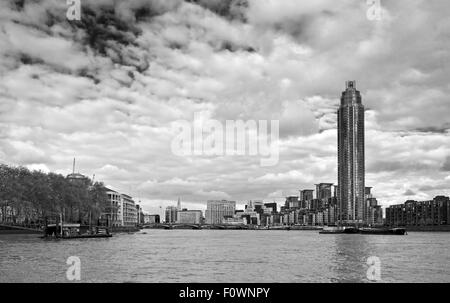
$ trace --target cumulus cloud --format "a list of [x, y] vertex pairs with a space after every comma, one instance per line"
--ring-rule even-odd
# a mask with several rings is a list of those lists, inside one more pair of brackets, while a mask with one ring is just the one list
[[447, 156], [444, 163], [443, 164], [441, 168], [441, 170], [446, 171], [450, 171], [450, 156]]
[[404, 194], [406, 196], [412, 196], [416, 194], [411, 190], [409, 189], [405, 191]]
[[[448, 3], [422, 0], [382, 2], [382, 21], [369, 21], [366, 16], [366, 2], [320, 0], [309, 3], [291, 0], [275, 1], [243, 0], [211, 1], [154, 0], [144, 1], [82, 0], [81, 21], [67, 21], [65, 1], [9, 1], [0, 2], [0, 161], [63, 173], [70, 173], [72, 157], [77, 157], [77, 170], [139, 198], [147, 209], [156, 211], [174, 202], [179, 195], [191, 207], [204, 205], [207, 199], [234, 199], [239, 203], [251, 199], [282, 200], [286, 196], [319, 182], [336, 182], [336, 112], [345, 80], [356, 80], [366, 108], [366, 158], [367, 182], [382, 205], [404, 202], [406, 192], [418, 199], [449, 193], [448, 180], [450, 146], [449, 67], [449, 34]], [[176, 120], [193, 121], [195, 112], [224, 124], [226, 120], [280, 120], [279, 162], [274, 167], [260, 167], [258, 157], [228, 155], [209, 157], [198, 155], [179, 157], [170, 152], [171, 141], [176, 134], [172, 126]]]

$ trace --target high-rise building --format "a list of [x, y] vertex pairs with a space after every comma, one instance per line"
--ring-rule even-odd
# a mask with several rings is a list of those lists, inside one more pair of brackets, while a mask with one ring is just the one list
[[245, 210], [248, 211], [253, 211], [261, 215], [264, 213], [265, 208], [264, 204], [262, 200], [250, 200], [245, 206]]
[[312, 208], [311, 207], [312, 200], [315, 198], [313, 196], [314, 190], [310, 189], [303, 189], [305, 190], [300, 190], [300, 208], [308, 209]]
[[277, 211], [277, 203], [275, 202], [271, 202], [273, 203], [266, 203], [264, 204], [265, 208], [270, 209], [271, 209], [271, 212], [269, 213], [276, 213]]
[[235, 214], [236, 203], [235, 201], [219, 200], [207, 200], [207, 208], [205, 214], [206, 224], [222, 224], [224, 217], [231, 217]]
[[365, 187], [365, 194], [366, 198], [371, 198], [372, 196], [372, 195], [371, 191], [372, 187]]
[[303, 201], [309, 201], [313, 200], [313, 194], [314, 190], [306, 189], [300, 191], [300, 200]]
[[328, 199], [332, 197], [332, 191], [333, 183], [318, 183], [320, 184], [316, 184], [316, 198], [321, 200], [328, 201]]
[[361, 101], [361, 97], [360, 93], [355, 86], [355, 81], [346, 81], [346, 90], [342, 93], [340, 106], [337, 112], [338, 118], [338, 184], [339, 222], [346, 224], [365, 223], [365, 184], [364, 129], [364, 107]]
[[200, 210], [189, 210], [183, 209], [185, 210], [178, 210], [177, 215], [177, 219], [176, 223], [183, 224], [200, 224], [202, 219], [202, 211]]
[[168, 206], [165, 211], [165, 223], [176, 223], [177, 219], [177, 214], [178, 210], [177, 207], [173, 206]]
[[297, 196], [290, 196], [286, 197], [285, 205], [285, 209], [299, 208], [300, 206], [299, 197]]
[[264, 204], [262, 200], [249, 200], [248, 204], [245, 205], [245, 209], [253, 210], [256, 211], [256, 209], [260, 209], [261, 207], [261, 210], [264, 205]]

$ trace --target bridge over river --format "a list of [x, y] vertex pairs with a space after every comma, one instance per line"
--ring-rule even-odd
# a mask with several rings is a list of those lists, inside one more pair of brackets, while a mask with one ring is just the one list
[[160, 223], [156, 223], [152, 224], [145, 224], [142, 226], [143, 228], [164, 229], [253, 229], [253, 228], [247, 225], [229, 225], [207, 224], [180, 224], [176, 223], [172, 224]]

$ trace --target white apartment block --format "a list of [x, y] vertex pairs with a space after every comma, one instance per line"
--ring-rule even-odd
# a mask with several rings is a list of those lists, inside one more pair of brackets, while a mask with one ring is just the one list
[[102, 212], [102, 217], [108, 221], [108, 225], [117, 227], [120, 226], [137, 226], [137, 217], [138, 219], [135, 203], [131, 197], [125, 194], [122, 194], [116, 191], [106, 188], [106, 192], [108, 197], [108, 204], [103, 213]]
[[236, 207], [236, 201], [218, 200], [207, 200], [207, 209], [205, 213], [206, 223], [209, 224], [222, 224], [224, 217], [233, 217]]

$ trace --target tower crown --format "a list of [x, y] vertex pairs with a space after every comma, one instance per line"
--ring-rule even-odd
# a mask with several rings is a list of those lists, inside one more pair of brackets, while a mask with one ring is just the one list
[[361, 97], [360, 93], [356, 88], [356, 81], [352, 80], [354, 81], [346, 81], [346, 90], [342, 92], [341, 101], [341, 106], [347, 105], [360, 104], [361, 104]]
[[346, 81], [346, 87], [347, 89], [356, 88], [356, 81], [354, 80], [350, 81]]

